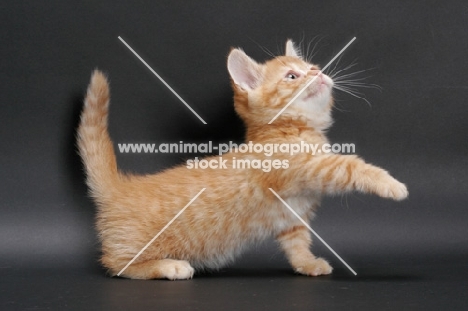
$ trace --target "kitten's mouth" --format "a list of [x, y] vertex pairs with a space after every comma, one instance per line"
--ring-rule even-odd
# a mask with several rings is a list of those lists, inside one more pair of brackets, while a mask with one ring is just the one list
[[317, 80], [320, 79], [320, 86], [326, 86], [330, 88], [333, 86], [333, 82], [332, 79], [327, 76], [323, 74], [321, 74], [318, 78], [317, 76]]
[[324, 93], [325, 92], [331, 90], [333, 83], [330, 78], [327, 77], [323, 75], [321, 75], [316, 77], [314, 83], [313, 83], [308, 87], [305, 99], [307, 100]]

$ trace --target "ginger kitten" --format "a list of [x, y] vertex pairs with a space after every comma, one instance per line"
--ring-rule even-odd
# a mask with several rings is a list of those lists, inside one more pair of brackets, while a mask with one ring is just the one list
[[[212, 169], [189, 169], [183, 165], [152, 175], [136, 176], [119, 172], [113, 147], [107, 128], [109, 101], [109, 87], [105, 76], [97, 70], [92, 76], [85, 101], [78, 133], [78, 147], [86, 169], [88, 187], [97, 205], [97, 228], [102, 246], [102, 263], [114, 276], [203, 188], [207, 188], [121, 275], [135, 279], [191, 279], [196, 268], [219, 268], [230, 262], [249, 245], [274, 235], [295, 271], [310, 276], [330, 274], [333, 268], [323, 259], [315, 257], [310, 251], [311, 233], [268, 189], [273, 188], [306, 222], [312, 219], [323, 195], [335, 195], [355, 190], [397, 200], [405, 199], [408, 194], [406, 187], [380, 168], [366, 163], [355, 155], [297, 153], [293, 155], [278, 152], [269, 157], [262, 153], [227, 153], [222, 156], [227, 162], [226, 168]], [[228, 57], [227, 65], [232, 81], [235, 109], [247, 127], [246, 141], [261, 144], [306, 143], [322, 145], [328, 142], [324, 131], [331, 125], [332, 93], [333, 81], [314, 65], [308, 63], [301, 58], [292, 41], [287, 41], [285, 54], [260, 65], [239, 49], [232, 49]], [[288, 162], [288, 166], [266, 172], [260, 169], [233, 169], [233, 158], [248, 160], [267, 160], [272, 158]], [[271, 125], [267, 123], [317, 74], [315, 81]]]

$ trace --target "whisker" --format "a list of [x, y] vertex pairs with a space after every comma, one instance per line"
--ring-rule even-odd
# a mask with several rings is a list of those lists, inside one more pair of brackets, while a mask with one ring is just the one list
[[267, 48], [262, 46], [259, 46], [266, 54], [274, 58], [275, 58], [279, 55], [276, 55], [271, 51]]
[[336, 78], [335, 77], [334, 81], [362, 81], [368, 79], [369, 77], [356, 78], [348, 79], [342, 78], [341, 76]]
[[382, 87], [376, 84], [371, 84], [359, 82], [337, 81], [339, 82], [335, 81], [335, 84], [339, 86], [352, 87], [358, 87], [376, 89], [382, 92]]
[[352, 92], [354, 94], [363, 96], [365, 95], [361, 92], [349, 87], [345, 86], [339, 86], [335, 88], [338, 88], [336, 89], [346, 90]]
[[338, 59], [336, 61], [332, 69], [332, 66], [330, 66], [323, 72], [325, 73], [330, 77], [332, 77], [334, 71], [338, 65], [343, 55], [340, 55]]
[[[342, 79], [355, 76], [360, 74], [364, 72], [371, 71], [369, 70], [374, 70], [377, 68], [368, 68], [370, 69], [366, 69], [353, 72], [346, 74], [341, 75], [335, 78], [335, 80], [338, 79]], [[343, 69], [336, 73], [334, 77], [340, 72], [345, 71], [345, 69]]]
[[371, 104], [364, 96], [364, 94], [355, 91], [349, 88], [341, 86], [338, 86], [334, 85], [333, 88], [334, 88], [341, 91], [346, 93], [352, 96], [363, 100], [370, 106], [371, 106]]
[[301, 56], [305, 55], [304, 52], [304, 47], [303, 43], [304, 44], [305, 37], [305, 33], [303, 30], [302, 37], [302, 38], [298, 45], [298, 47], [301, 53]]
[[249, 37], [248, 37], [251, 41], [255, 43], [261, 50], [269, 56], [273, 58], [275, 58], [279, 56], [280, 55], [275, 55], [272, 51], [267, 48], [263, 46], [253, 39]]
[[345, 93], [362, 100], [366, 102], [370, 107], [371, 105], [370, 101], [366, 98], [365, 94], [357, 90], [358, 88], [365, 89], [376, 89], [380, 91], [383, 89], [379, 85], [366, 82], [369, 76], [358, 76], [369, 71], [377, 69], [378, 68], [373, 68], [354, 71], [350, 72], [351, 69], [358, 65], [357, 59], [355, 59], [350, 63], [342, 67], [340, 63], [342, 57], [340, 57], [333, 67], [327, 74], [332, 79], [334, 83], [333, 88], [337, 90]]
[[339, 108], [337, 104], [335, 102], [335, 106], [334, 104], [333, 109], [335, 109], [340, 112], [351, 112], [348, 110], [346, 110], [342, 108]]
[[284, 65], [286, 66], [286, 64], [284, 62], [277, 58], [278, 57], [280, 55], [275, 55], [272, 51], [265, 47], [261, 45], [257, 42], [255, 40], [251, 39], [261, 50], [269, 56], [273, 57], [271, 58], [276, 58]]
[[354, 60], [351, 64], [344, 68], [337, 71], [333, 74], [333, 78], [337, 76], [340, 73], [344, 71], [348, 70], [357, 65], [359, 64], [355, 61]]
[[310, 45], [313, 41], [314, 39], [315, 41], [316, 36], [307, 44], [307, 48], [304, 55], [305, 55], [306, 59], [305, 60], [310, 63], [312, 61], [308, 58], [309, 56], [309, 51]]
[[[314, 56], [315, 56], [318, 51], [314, 53], [315, 49], [316, 49], [318, 44], [325, 38], [325, 36], [321, 36], [314, 45], [311, 52], [311, 55], [308, 54], [306, 57], [307, 62], [311, 63]], [[318, 35], [317, 35], [309, 42], [308, 49], [308, 51], [310, 46], [316, 38], [320, 36]]]

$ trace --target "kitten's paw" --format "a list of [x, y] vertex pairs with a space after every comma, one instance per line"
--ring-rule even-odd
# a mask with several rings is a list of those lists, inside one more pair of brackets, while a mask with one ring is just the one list
[[387, 172], [383, 170], [378, 170], [376, 174], [374, 170], [374, 176], [370, 175], [370, 179], [368, 180], [368, 184], [371, 191], [372, 192], [383, 198], [389, 198], [398, 201], [405, 199], [408, 195], [408, 191], [405, 185], [394, 178]]
[[321, 258], [317, 258], [312, 261], [310, 261], [303, 265], [295, 268], [296, 272], [304, 275], [313, 276], [326, 275], [331, 274], [331, 273], [333, 269], [326, 260], [325, 260]]
[[391, 177], [389, 178], [392, 179], [388, 182], [379, 195], [384, 198], [390, 198], [397, 201], [400, 201], [408, 197], [408, 191], [406, 186], [402, 183]]
[[160, 268], [166, 279], [172, 280], [189, 279], [193, 278], [194, 273], [194, 269], [187, 261], [181, 260], [168, 260], [166, 259], [163, 266]]

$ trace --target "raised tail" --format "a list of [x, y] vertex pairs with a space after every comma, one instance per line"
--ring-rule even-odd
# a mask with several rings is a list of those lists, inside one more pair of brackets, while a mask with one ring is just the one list
[[112, 142], [107, 129], [109, 102], [110, 98], [108, 81], [102, 72], [95, 70], [92, 75], [85, 100], [77, 136], [79, 152], [85, 167], [87, 178], [87, 183], [92, 195], [98, 202], [103, 203], [115, 191], [120, 180], [120, 176], [117, 167], [116, 158]]

